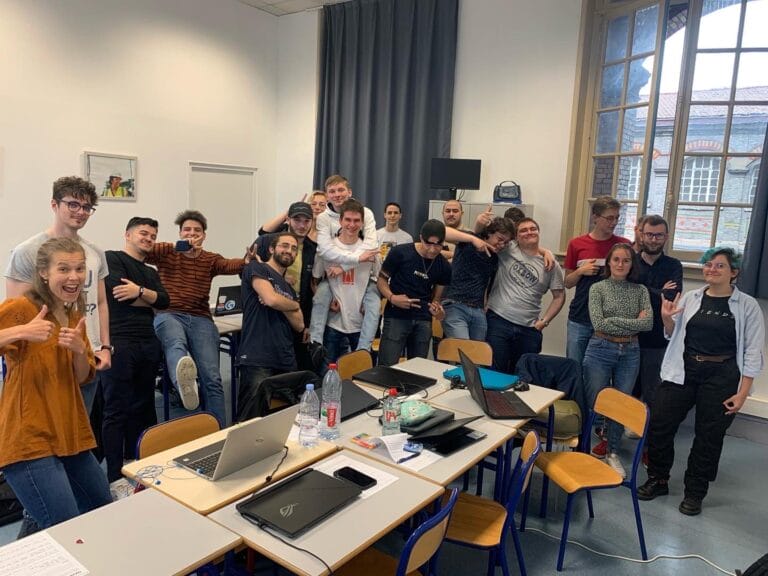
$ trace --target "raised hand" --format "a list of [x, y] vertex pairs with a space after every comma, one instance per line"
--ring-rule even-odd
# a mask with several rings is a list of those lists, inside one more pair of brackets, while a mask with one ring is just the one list
[[683, 310], [679, 308], [678, 309], [677, 305], [682, 294], [678, 293], [674, 300], [670, 300], [662, 296], [661, 307], [661, 313], [662, 319], [668, 321], [672, 321], [676, 315], [677, 315]]
[[31, 342], [42, 342], [47, 340], [51, 335], [55, 324], [45, 319], [48, 313], [48, 307], [44, 304], [37, 315], [29, 322], [23, 326], [24, 330], [22, 339]]
[[82, 317], [75, 328], [62, 327], [59, 332], [58, 345], [71, 351], [76, 354], [84, 354], [86, 350], [86, 346], [83, 337], [85, 329], [85, 317]]

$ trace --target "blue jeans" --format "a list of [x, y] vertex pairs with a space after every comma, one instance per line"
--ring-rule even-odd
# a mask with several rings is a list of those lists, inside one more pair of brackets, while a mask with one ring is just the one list
[[[364, 314], [358, 343], [356, 349], [370, 350], [379, 325], [381, 305], [381, 297], [375, 283], [369, 281], [363, 299], [363, 306]], [[313, 305], [309, 329], [311, 341], [322, 343], [323, 339], [330, 305], [333, 298], [328, 282], [323, 281], [318, 284], [313, 300]]]
[[540, 353], [542, 348], [543, 334], [535, 328], [515, 324], [506, 320], [491, 310], [487, 314], [488, 331], [486, 339], [493, 351], [493, 368], [497, 371], [511, 374], [515, 373], [517, 362], [524, 353]]
[[397, 364], [404, 349], [407, 348], [407, 358], [419, 357], [426, 358], [429, 351], [429, 345], [432, 334], [432, 320], [396, 318], [384, 317], [379, 353], [378, 365], [389, 366]]
[[[583, 365], [583, 376], [585, 388], [585, 398], [588, 406], [593, 407], [598, 393], [603, 389], [611, 385], [619, 391], [631, 394], [638, 374], [640, 361], [640, 349], [637, 341], [625, 344], [615, 343], [602, 338], [592, 337], [589, 342], [585, 355]], [[608, 453], [617, 453], [624, 427], [608, 419]]]
[[568, 320], [567, 325], [566, 357], [576, 361], [582, 365], [585, 353], [590, 340], [593, 334], [593, 327], [589, 324], [584, 324]]
[[51, 456], [13, 463], [4, 467], [3, 472], [8, 483], [25, 509], [39, 527], [44, 529], [112, 502], [107, 478], [89, 449], [76, 455], [61, 457]]
[[461, 303], [448, 301], [443, 304], [445, 311], [445, 316], [442, 323], [443, 327], [444, 337], [449, 338], [469, 339], [479, 341], [485, 341], [486, 337], [487, 327], [485, 312], [482, 308], [474, 308]]
[[158, 313], [154, 320], [155, 331], [164, 351], [169, 376], [174, 386], [179, 387], [176, 378], [176, 366], [180, 358], [187, 355], [192, 357], [197, 365], [199, 389], [207, 410], [214, 414], [222, 428], [226, 427], [226, 417], [224, 395], [219, 366], [219, 334], [211, 318], [180, 313]]
[[90, 382], [80, 386], [80, 391], [83, 398], [87, 414], [90, 415], [94, 402], [98, 383], [101, 374], [97, 371], [95, 379]]
[[323, 342], [326, 353], [326, 359], [327, 363], [335, 363], [340, 356], [349, 352], [357, 349], [360, 333], [345, 333], [326, 325]]

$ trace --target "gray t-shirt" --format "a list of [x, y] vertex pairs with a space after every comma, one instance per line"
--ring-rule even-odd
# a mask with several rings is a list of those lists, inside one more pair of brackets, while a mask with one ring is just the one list
[[532, 326], [540, 316], [542, 298], [549, 290], [564, 290], [564, 273], [558, 262], [550, 271], [545, 270], [543, 256], [529, 256], [520, 249], [514, 240], [507, 248], [499, 253], [499, 267], [491, 291], [487, 307], [507, 321], [523, 326]]
[[396, 245], [412, 243], [414, 242], [413, 237], [409, 234], [401, 229], [394, 232], [388, 232], [384, 226], [376, 231], [377, 239], [379, 246], [382, 261], [385, 260], [388, 253], [391, 248]]
[[[86, 327], [88, 338], [94, 350], [98, 349], [101, 345], [98, 304], [98, 281], [107, 277], [109, 273], [105, 253], [93, 244], [79, 236], [77, 239], [83, 247], [86, 257], [86, 278], [83, 291], [86, 299]], [[41, 245], [51, 238], [45, 231], [35, 235], [16, 246], [12, 251], [9, 263], [5, 273], [5, 277], [19, 282], [32, 283], [35, 272], [35, 265], [37, 253]]]

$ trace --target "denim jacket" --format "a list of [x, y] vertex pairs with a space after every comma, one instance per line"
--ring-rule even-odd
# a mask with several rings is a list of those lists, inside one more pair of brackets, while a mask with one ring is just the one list
[[[758, 302], [752, 297], [740, 291], [734, 285], [732, 294], [728, 300], [730, 310], [734, 317], [737, 342], [736, 361], [742, 376], [757, 377], [763, 368], [763, 352], [765, 335], [764, 316]], [[683, 385], [685, 379], [684, 362], [683, 356], [685, 347], [686, 328], [688, 322], [700, 308], [706, 286], [699, 289], [688, 292], [679, 301], [678, 308], [683, 310], [675, 319], [675, 325], [662, 363], [661, 372], [661, 379]]]

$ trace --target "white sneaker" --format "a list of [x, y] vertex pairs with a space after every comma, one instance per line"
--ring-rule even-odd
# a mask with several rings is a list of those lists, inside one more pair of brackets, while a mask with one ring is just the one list
[[616, 453], [609, 453], [606, 458], [606, 463], [624, 479], [626, 479], [626, 472], [623, 466], [619, 457]]
[[134, 491], [134, 486], [125, 478], [121, 478], [109, 484], [111, 494], [114, 501], [122, 499], [132, 495]]
[[197, 408], [199, 404], [199, 400], [197, 378], [197, 369], [194, 360], [189, 356], [185, 356], [179, 359], [176, 368], [176, 378], [178, 385], [179, 393], [184, 407], [188, 410], [193, 410]]
[[629, 439], [633, 439], [636, 440], [641, 438], [641, 436], [628, 428], [625, 428], [624, 432], [624, 436]]

